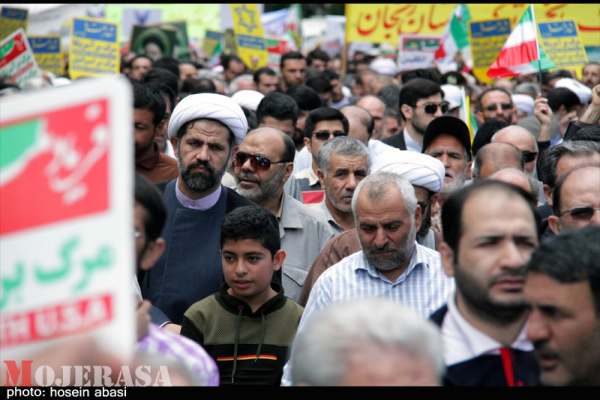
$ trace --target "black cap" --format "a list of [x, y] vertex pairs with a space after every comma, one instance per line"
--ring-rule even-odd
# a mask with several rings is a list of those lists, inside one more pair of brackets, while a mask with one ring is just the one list
[[424, 135], [422, 151], [424, 153], [431, 143], [433, 141], [441, 134], [446, 134], [451, 135], [461, 142], [467, 151], [470, 160], [471, 157], [471, 144], [470, 133], [468, 127], [461, 119], [451, 116], [440, 116], [442, 117], [435, 118], [428, 126]]

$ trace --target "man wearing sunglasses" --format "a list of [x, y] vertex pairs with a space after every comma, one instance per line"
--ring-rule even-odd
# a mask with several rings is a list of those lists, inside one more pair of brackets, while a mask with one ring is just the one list
[[511, 94], [507, 90], [497, 87], [485, 89], [479, 96], [476, 103], [477, 107], [476, 117], [479, 125], [493, 119], [500, 119], [505, 121], [510, 124], [516, 123], [516, 111], [513, 103]]
[[295, 173], [291, 182], [286, 185], [286, 192], [298, 200], [308, 204], [321, 202], [324, 196], [318, 176], [317, 177], [318, 164], [317, 160], [319, 151], [322, 145], [336, 137], [347, 136], [349, 128], [348, 122], [345, 116], [339, 110], [329, 107], [321, 107], [310, 112], [305, 122], [304, 139], [305, 145], [312, 155], [312, 161], [310, 167]]
[[533, 135], [526, 129], [517, 125], [509, 125], [495, 133], [491, 138], [491, 142], [504, 143], [512, 144], [520, 150], [523, 158], [525, 172], [532, 176], [535, 170], [538, 154], [538, 145]]
[[553, 193], [553, 215], [548, 217], [548, 223], [551, 230], [557, 235], [562, 232], [572, 230], [577, 230], [589, 225], [600, 225], [600, 163], [592, 163], [581, 166], [571, 170], [559, 178]]
[[318, 255], [324, 245], [334, 232], [325, 221], [321, 222], [314, 217], [312, 212], [299, 202], [284, 192], [284, 184], [292, 173], [295, 147], [292, 139], [278, 129], [267, 127], [260, 127], [248, 133], [235, 155], [233, 172], [236, 180], [238, 194], [271, 211], [277, 218], [280, 225], [281, 247], [287, 255], [282, 268], [282, 282], [285, 295], [297, 302], [309, 268], [312, 262]]
[[407, 150], [421, 152], [423, 144], [423, 138], [430, 123], [436, 118], [440, 117], [448, 111], [448, 103], [443, 100], [444, 93], [438, 83], [424, 78], [414, 78], [404, 84], [400, 91], [399, 100], [399, 109], [402, 118], [405, 122], [403, 131], [398, 134], [383, 140], [384, 143], [402, 150]]

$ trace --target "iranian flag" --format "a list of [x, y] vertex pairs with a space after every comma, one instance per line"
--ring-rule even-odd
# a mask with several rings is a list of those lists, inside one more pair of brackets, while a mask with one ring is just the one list
[[468, 32], [469, 23], [471, 18], [468, 8], [465, 4], [459, 4], [453, 13], [452, 17], [440, 42], [440, 46], [436, 51], [434, 57], [440, 71], [445, 72], [451, 70], [456, 70], [456, 65], [455, 58], [458, 51], [462, 54], [465, 64], [469, 69], [472, 68], [472, 60]]
[[554, 63], [550, 60], [543, 50], [539, 45], [537, 35], [537, 27], [534, 16], [533, 5], [532, 3], [521, 17], [517, 25], [511, 33], [495, 61], [490, 67], [487, 72], [488, 77], [493, 78], [512, 77], [524, 74], [534, 73], [555, 67]]

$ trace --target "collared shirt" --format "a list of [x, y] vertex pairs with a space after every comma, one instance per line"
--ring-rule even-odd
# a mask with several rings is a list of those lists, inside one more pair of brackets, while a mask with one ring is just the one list
[[[426, 318], [438, 308], [445, 303], [449, 295], [454, 289], [454, 280], [446, 275], [442, 268], [440, 256], [438, 252], [422, 246], [415, 242], [416, 250], [411, 257], [407, 270], [392, 282], [368, 263], [363, 251], [356, 252], [329, 268], [317, 279], [311, 292], [300, 323], [297, 334], [304, 329], [306, 322], [315, 313], [331, 304], [356, 299], [375, 297], [384, 297], [414, 310]], [[290, 385], [289, 361], [284, 370], [282, 385]]]
[[319, 203], [306, 204], [310, 211], [314, 211], [314, 214], [316, 218], [322, 221], [327, 221], [336, 234], [342, 233], [344, 230], [335, 220], [332, 215], [327, 206], [325, 198]]
[[406, 144], [406, 149], [412, 151], [414, 151], [420, 153], [422, 152], [422, 145], [414, 140], [409, 134], [405, 127], [403, 131], [403, 132], [405, 144]]
[[137, 350], [149, 354], [158, 354], [175, 360], [181, 363], [187, 367], [193, 375], [196, 380], [204, 386], [219, 386], [219, 371], [213, 358], [197, 343], [187, 338], [162, 329], [150, 322], [146, 336], [137, 342]]
[[297, 173], [311, 167], [312, 163], [312, 154], [305, 145], [301, 150], [296, 152], [294, 159], [293, 169], [292, 176]]
[[187, 196], [180, 190], [179, 185], [181, 177], [180, 176], [175, 184], [175, 191], [177, 199], [184, 207], [197, 210], [207, 210], [211, 208], [216, 204], [220, 197], [222, 189], [221, 185], [218, 186], [217, 190], [205, 197], [198, 199], [192, 199]]
[[282, 281], [285, 295], [297, 302], [310, 267], [329, 238], [335, 234], [328, 223], [317, 220], [305, 205], [285, 193], [282, 200], [279, 228], [282, 249], [287, 253], [282, 270]]
[[[504, 345], [473, 327], [460, 313], [455, 302], [455, 295], [448, 302], [448, 311], [445, 317], [441, 328], [444, 344], [446, 365], [449, 366], [487, 354], [496, 355], [500, 353], [500, 349]], [[524, 351], [533, 351], [533, 345], [527, 338], [526, 331], [526, 323], [515, 340], [511, 345], [511, 348]]]

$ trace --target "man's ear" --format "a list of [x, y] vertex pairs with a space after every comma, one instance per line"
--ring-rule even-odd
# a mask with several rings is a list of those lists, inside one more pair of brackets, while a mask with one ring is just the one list
[[170, 141], [175, 153], [176, 157], [179, 158], [179, 153], [177, 145], [178, 145], [178, 139], [175, 135], [168, 140]]
[[558, 216], [554, 215], [550, 215], [548, 218], [548, 223], [549, 227], [551, 230], [555, 235], [559, 235], [560, 234], [561, 226], [560, 219]]
[[311, 143], [311, 138], [305, 137], [303, 139], [304, 143], [308, 150], [309, 149], [312, 147], [310, 147]]
[[317, 170], [317, 177], [318, 177], [322, 187], [323, 187], [323, 183], [325, 174], [323, 172], [319, 167]]
[[163, 253], [166, 248], [166, 241], [162, 238], [158, 238], [157, 240], [150, 242], [141, 257], [140, 264], [141, 269], [146, 271], [152, 268]]
[[468, 161], [465, 168], [465, 178], [468, 179], [472, 179], [472, 167], [473, 161], [471, 160], [472, 161]]
[[440, 253], [443, 268], [447, 276], [452, 277], [454, 276], [454, 256], [455, 258], [454, 252], [444, 240], [439, 246], [438, 250]]
[[275, 254], [273, 257], [273, 271], [277, 271], [280, 270], [283, 264], [287, 254], [286, 254], [285, 250], [281, 249], [279, 249]]
[[421, 228], [423, 211], [420, 206], [420, 205], [417, 204], [417, 206], [415, 210], [415, 227], [417, 233], [420, 229]]

